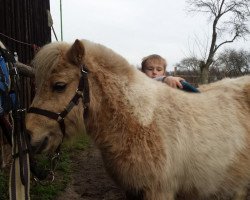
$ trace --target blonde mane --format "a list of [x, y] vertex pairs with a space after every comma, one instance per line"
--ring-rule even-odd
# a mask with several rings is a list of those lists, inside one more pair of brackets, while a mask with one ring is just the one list
[[[36, 72], [36, 84], [39, 85], [41, 84], [41, 80], [46, 80], [46, 77], [55, 69], [65, 53], [70, 48], [70, 44], [62, 42], [63, 43], [51, 43], [47, 45], [44, 46], [43, 49], [42, 53], [38, 52], [35, 57], [35, 58], [32, 63], [33, 66], [35, 66]], [[123, 69], [126, 71], [128, 70], [129, 63], [121, 56], [115, 53], [115, 52], [108, 48], [102, 45], [89, 42], [88, 40], [82, 40], [83, 44], [84, 42], [86, 52], [86, 56], [90, 58], [91, 59], [94, 55], [97, 60], [99, 65], [102, 66], [112, 67], [115, 66], [119, 71]], [[132, 67], [134, 66], [129, 66]]]
[[44, 46], [43, 49], [42, 54], [40, 50], [36, 55], [35, 59], [32, 62], [32, 64], [35, 68], [36, 85], [38, 86], [42, 84], [42, 79], [44, 82], [50, 73], [51, 75], [52, 70], [56, 68], [60, 60], [61, 58], [62, 60], [62, 55], [69, 49], [70, 45], [66, 43], [51, 43], [51, 44]]

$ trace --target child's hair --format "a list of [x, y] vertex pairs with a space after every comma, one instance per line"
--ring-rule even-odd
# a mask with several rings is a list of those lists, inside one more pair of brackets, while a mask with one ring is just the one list
[[166, 70], [167, 64], [166, 60], [164, 58], [157, 54], [154, 54], [147, 56], [142, 59], [141, 67], [141, 71], [144, 72], [145, 72], [145, 68], [147, 64], [148, 61], [151, 60], [155, 60], [161, 62], [162, 62], [162, 63], [164, 67], [164, 71]]

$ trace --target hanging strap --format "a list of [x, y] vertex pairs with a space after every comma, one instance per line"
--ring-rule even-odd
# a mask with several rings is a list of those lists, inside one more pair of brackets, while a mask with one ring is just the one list
[[12, 150], [13, 160], [11, 168], [10, 175], [9, 188], [10, 200], [29, 200], [30, 198], [29, 194], [30, 188], [30, 174], [29, 155], [27, 150], [28, 148], [26, 137], [24, 131], [20, 131], [24, 128], [22, 126], [23, 120], [22, 120], [24, 113], [20, 113], [18, 112], [14, 114], [14, 130], [12, 136]]
[[28, 142], [25, 130], [26, 130], [25, 125], [25, 109], [22, 109], [21, 95], [19, 75], [17, 72], [16, 68], [13, 63], [12, 66], [15, 72], [12, 78], [12, 84], [16, 93], [16, 107], [13, 111], [13, 115], [14, 129], [12, 133], [12, 152], [13, 160], [10, 172], [9, 187], [9, 192], [10, 200], [29, 200], [30, 198], [29, 191], [30, 193], [30, 163], [28, 151]]

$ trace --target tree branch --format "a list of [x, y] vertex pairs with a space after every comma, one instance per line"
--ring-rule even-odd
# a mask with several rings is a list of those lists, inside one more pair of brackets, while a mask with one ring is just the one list
[[227, 43], [232, 43], [238, 36], [239, 38], [239, 34], [236, 33], [232, 39], [231, 40], [227, 40], [221, 43], [215, 47], [214, 52], [214, 53], [223, 45]]

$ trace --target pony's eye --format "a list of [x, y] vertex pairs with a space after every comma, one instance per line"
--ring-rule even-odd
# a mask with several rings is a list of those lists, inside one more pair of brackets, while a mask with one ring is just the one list
[[53, 86], [53, 91], [58, 92], [64, 92], [66, 88], [66, 86], [67, 84], [63, 82], [56, 82]]

